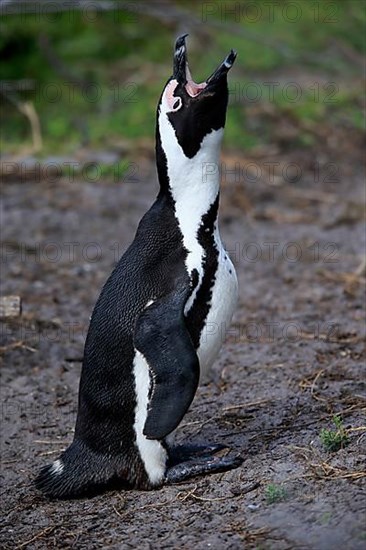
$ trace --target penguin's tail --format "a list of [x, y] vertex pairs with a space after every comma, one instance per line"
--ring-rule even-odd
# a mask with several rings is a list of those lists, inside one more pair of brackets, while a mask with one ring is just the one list
[[71, 498], [95, 493], [118, 477], [116, 465], [111, 462], [110, 458], [94, 452], [90, 449], [81, 440], [74, 440], [74, 442], [51, 464], [42, 468], [35, 480], [36, 487], [46, 495], [51, 498]]

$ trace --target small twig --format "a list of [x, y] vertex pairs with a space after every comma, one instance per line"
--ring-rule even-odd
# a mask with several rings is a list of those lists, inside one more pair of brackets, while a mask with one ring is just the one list
[[195, 487], [186, 493], [185, 493], [182, 491], [180, 491], [177, 495], [178, 500], [184, 501], [195, 492], [198, 487], [196, 483]]
[[60, 452], [60, 450], [51, 450], [53, 451], [49, 451], [43, 452], [37, 455], [37, 456], [41, 457], [43, 456], [47, 456], [55, 454], [59, 454]]
[[116, 514], [121, 518], [123, 518], [123, 515], [116, 509], [115, 505], [112, 505], [112, 507]]
[[53, 531], [56, 527], [57, 526], [50, 526], [52, 527], [48, 527], [43, 530], [30, 539], [22, 543], [16, 547], [16, 550], [23, 548], [32, 542]]
[[271, 401], [270, 399], [261, 399], [254, 401], [225, 407], [222, 409], [224, 412], [243, 408], [247, 408], [256, 405], [267, 403]]
[[19, 341], [15, 342], [12, 342], [14, 343], [4, 346], [0, 347], [0, 353], [3, 353], [8, 351], [12, 349], [21, 348], [25, 349], [32, 352], [36, 352], [37, 350], [25, 344], [24, 341]]
[[203, 422], [200, 422], [199, 425], [198, 429], [194, 430], [191, 435], [194, 435], [200, 432], [203, 426], [204, 426], [214, 420], [218, 418], [220, 418], [216, 415], [215, 415]]
[[[323, 269], [318, 273], [326, 279], [335, 282], [339, 282], [344, 283], [347, 285], [356, 284], [364, 285], [366, 284], [366, 280], [363, 274], [362, 269], [360, 273], [358, 268], [353, 272], [348, 272], [336, 273], [326, 269]], [[358, 266], [363, 267], [364, 266]]]
[[350, 428], [346, 429], [346, 431], [347, 433], [359, 431], [366, 431], [366, 426], [362, 426], [358, 427]]
[[326, 399], [318, 397], [315, 393], [315, 387], [316, 383], [320, 376], [324, 373], [324, 369], [323, 369], [318, 372], [313, 381], [311, 387], [311, 395], [315, 400], [324, 402], [328, 401]]
[[230, 499], [236, 498], [240, 498], [244, 495], [256, 489], [260, 486], [260, 482], [256, 482], [249, 484], [237, 495], [230, 495], [223, 497], [214, 497], [212, 498], [204, 497], [194, 494], [198, 487], [196, 486], [191, 490], [186, 493], [182, 492], [178, 493], [177, 498], [182, 502], [186, 500], [191, 497], [192, 498], [201, 501], [209, 502], [224, 501]]
[[146, 509], [150, 509], [157, 510], [162, 507], [170, 504], [174, 501], [176, 497], [174, 497], [170, 500], [159, 503], [153, 504], [149, 504], [136, 508], [129, 510], [128, 510], [122, 514], [118, 512], [117, 511], [113, 505], [113, 507], [119, 517], [123, 518], [127, 516], [132, 513], [135, 514]]
[[33, 152], [36, 153], [42, 150], [43, 144], [42, 138], [40, 121], [37, 113], [32, 102], [27, 101], [25, 102], [17, 103], [17, 107], [21, 113], [25, 115], [28, 119], [31, 127], [33, 146]]

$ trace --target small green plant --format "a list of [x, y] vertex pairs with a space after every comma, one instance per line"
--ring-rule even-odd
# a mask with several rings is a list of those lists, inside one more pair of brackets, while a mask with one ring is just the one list
[[331, 451], [337, 451], [347, 445], [349, 441], [346, 429], [343, 425], [342, 419], [338, 415], [334, 415], [332, 420], [336, 430], [321, 429], [320, 434], [320, 439], [326, 450]]
[[319, 520], [318, 520], [320, 524], [325, 525], [329, 524], [330, 521], [332, 516], [331, 512], [324, 512], [319, 518]]
[[282, 486], [277, 485], [273, 484], [269, 484], [266, 488], [265, 492], [266, 500], [268, 504], [271, 504], [285, 500], [287, 497], [287, 493], [286, 489]]

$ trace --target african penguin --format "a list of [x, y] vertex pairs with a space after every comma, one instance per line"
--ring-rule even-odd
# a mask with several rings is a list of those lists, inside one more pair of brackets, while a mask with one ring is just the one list
[[204, 83], [197, 84], [193, 81], [188, 67], [184, 34], [176, 40], [172, 76], [164, 87], [157, 109], [156, 138], [156, 158], [160, 190], [154, 203], [141, 220], [134, 239], [105, 284], [94, 308], [86, 341], [79, 390], [78, 412], [73, 442], [54, 463], [43, 468], [34, 482], [50, 498], [67, 498], [94, 493], [114, 485], [149, 490], [165, 483], [175, 483], [200, 474], [225, 471], [239, 466], [243, 460], [238, 456], [222, 456], [223, 445], [200, 445], [172, 446], [170, 435], [179, 425], [194, 397], [201, 374], [210, 368], [221, 346], [224, 330], [229, 324], [236, 304], [238, 291], [235, 270], [221, 242], [218, 226], [219, 182], [218, 163], [228, 100], [227, 74], [237, 55], [233, 50]]

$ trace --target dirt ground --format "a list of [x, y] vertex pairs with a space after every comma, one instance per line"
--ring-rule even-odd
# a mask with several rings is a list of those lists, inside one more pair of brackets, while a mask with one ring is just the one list
[[[153, 164], [147, 160], [139, 165], [138, 177], [122, 183], [53, 181], [11, 181], [4, 184], [2, 222], [3, 295], [21, 295], [24, 304], [21, 317], [2, 321], [2, 493], [1, 548], [52, 548], [185, 549], [267, 549], [362, 550], [366, 544], [366, 426], [365, 328], [364, 313], [365, 274], [364, 269], [363, 171], [359, 157], [329, 158], [295, 151], [284, 158], [276, 157], [275, 177], [253, 178], [253, 165], [262, 166], [265, 156], [243, 160], [228, 155], [226, 168], [241, 162], [239, 171], [224, 176], [221, 206], [221, 233], [237, 269], [240, 285], [240, 301], [231, 327], [217, 328], [226, 331], [226, 343], [214, 367], [212, 380], [200, 387], [179, 431], [178, 440], [221, 441], [240, 452], [245, 461], [239, 469], [150, 492], [112, 491], [93, 498], [70, 501], [49, 501], [35, 491], [31, 481], [40, 467], [52, 460], [71, 442], [76, 413], [77, 393], [85, 334], [92, 309], [102, 285], [115, 262], [131, 240], [139, 219], [151, 202], [157, 190]], [[332, 416], [339, 413], [348, 432], [349, 444], [336, 452], [326, 450], [319, 437], [322, 428], [333, 429]], [[293, 183], [282, 173], [291, 162], [301, 167], [302, 176]], [[273, 503], [268, 492], [273, 484], [279, 489]]]

